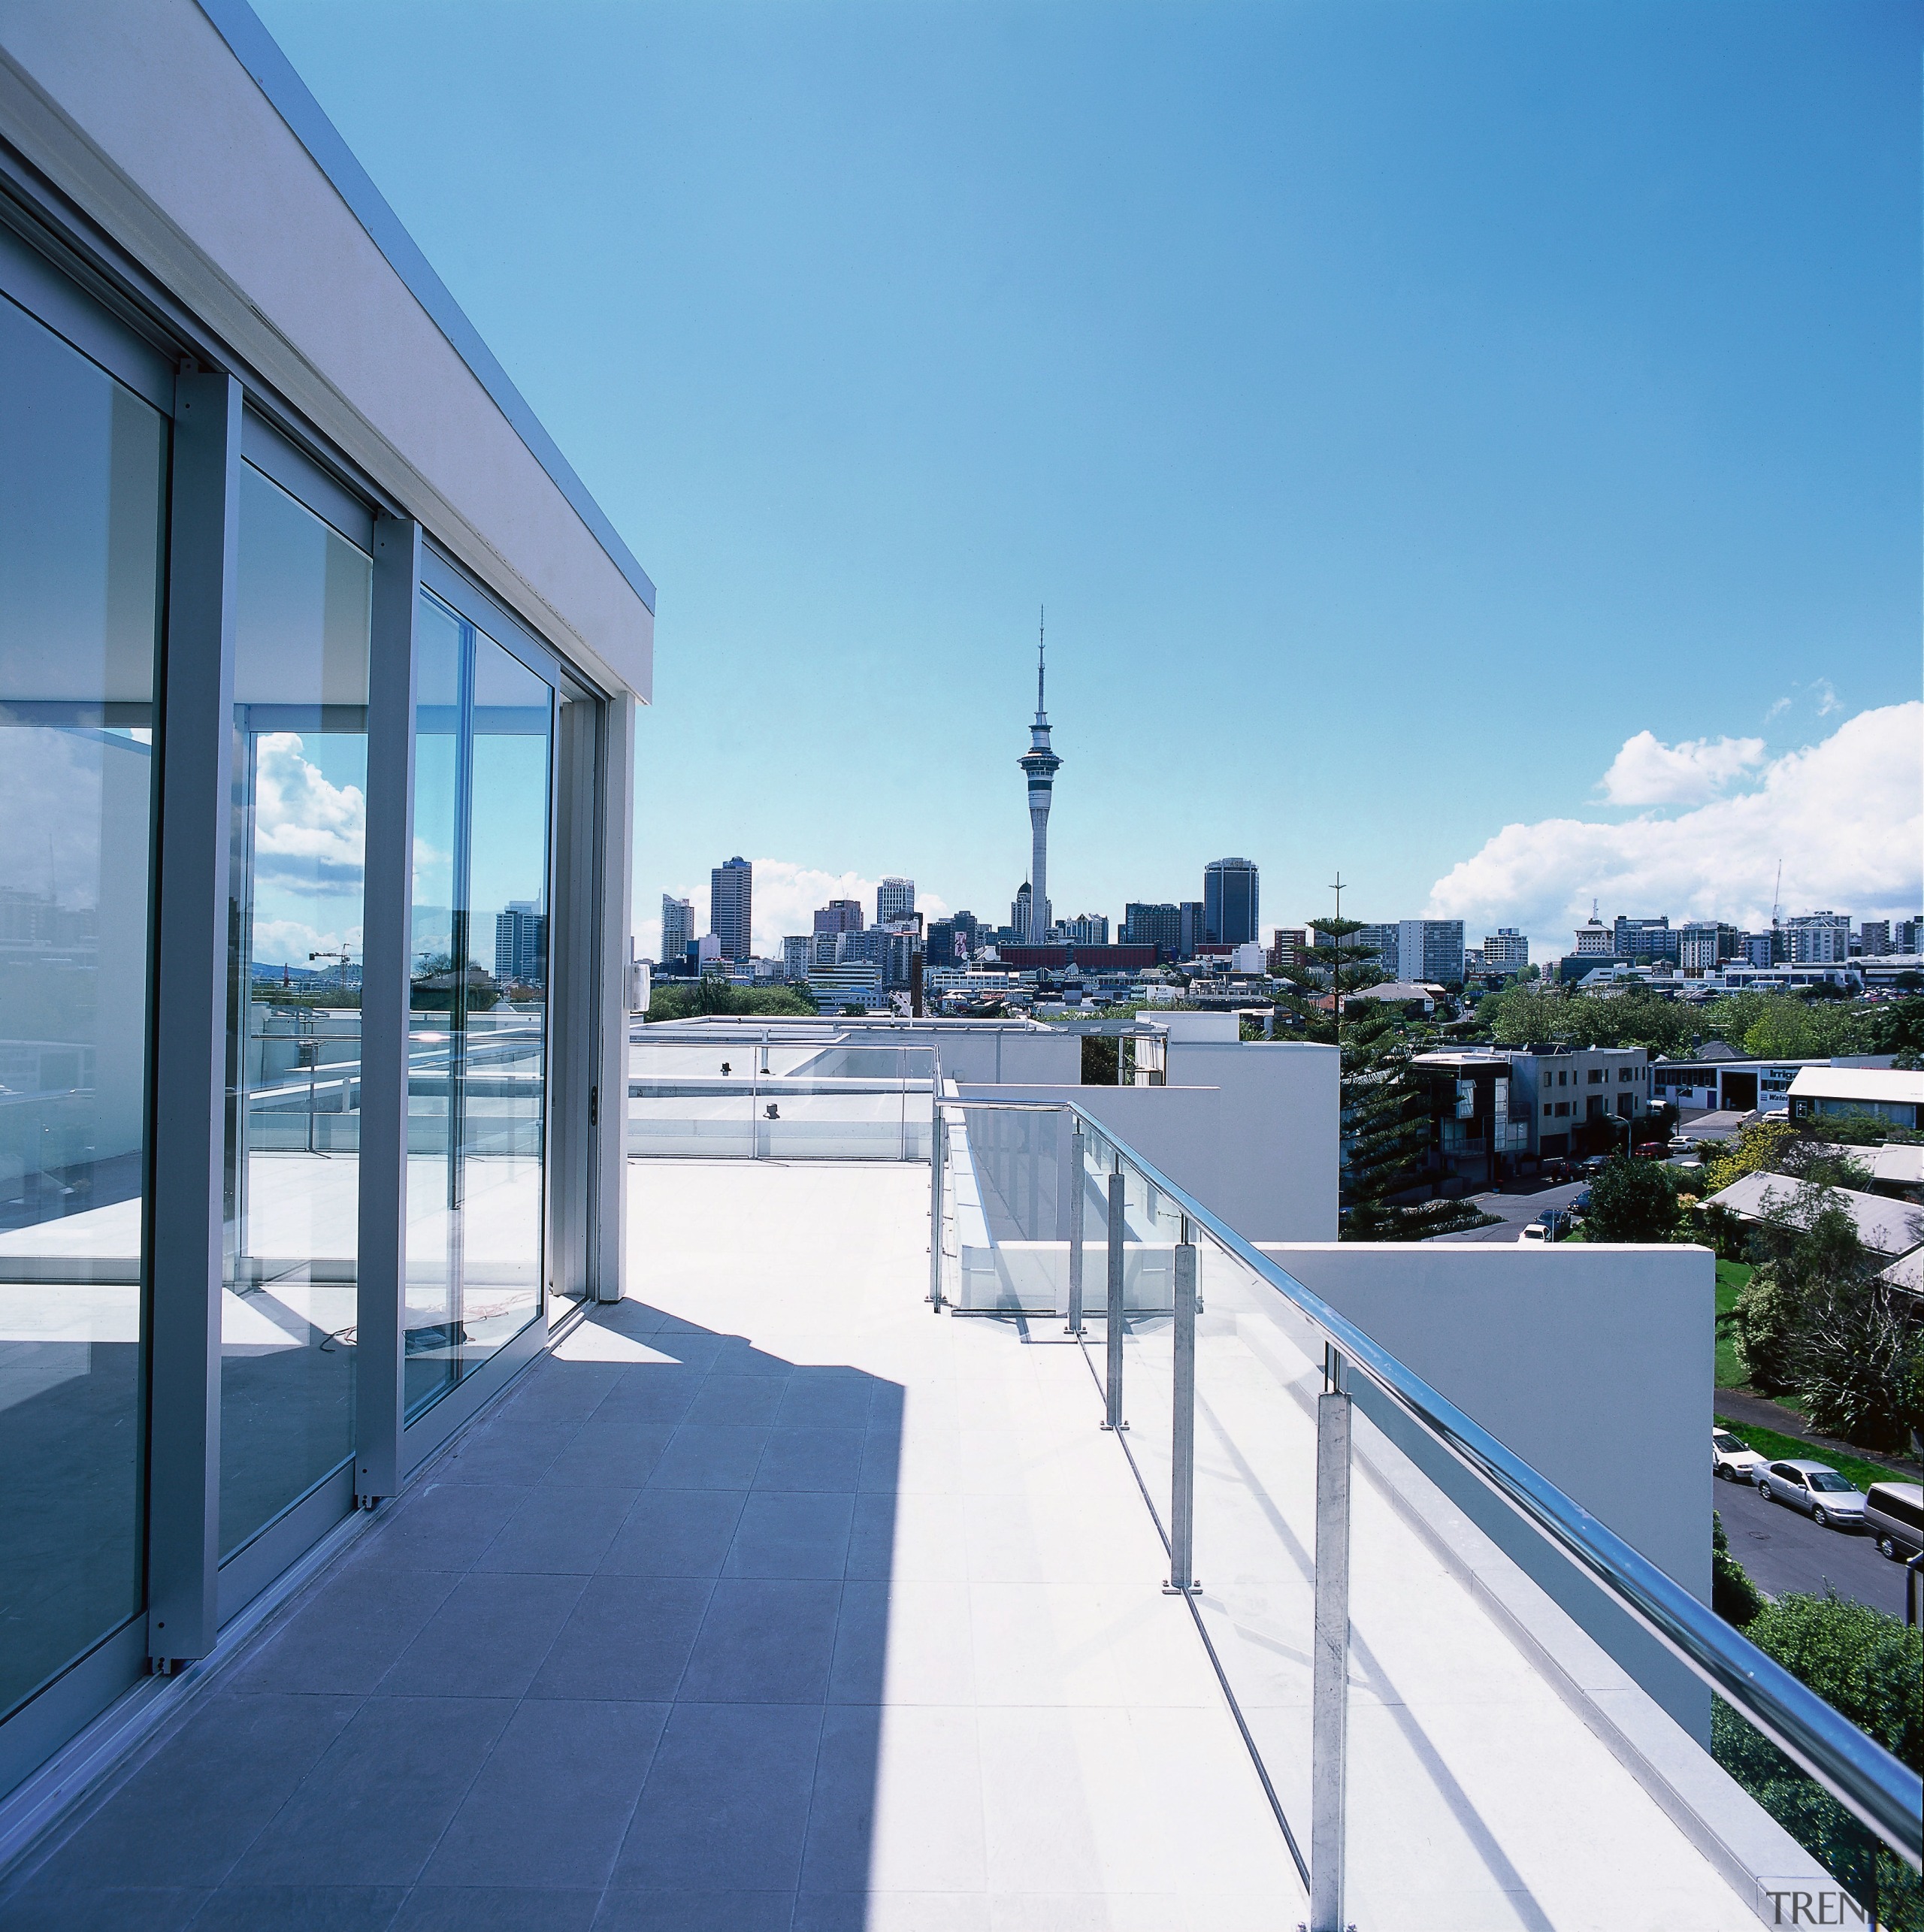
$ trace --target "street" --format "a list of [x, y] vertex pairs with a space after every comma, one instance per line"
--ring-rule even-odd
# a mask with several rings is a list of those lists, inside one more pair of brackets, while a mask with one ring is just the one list
[[1719, 1480], [1714, 1484], [1714, 1504], [1720, 1513], [1732, 1553], [1760, 1589], [1772, 1596], [1792, 1592], [1821, 1595], [1828, 1581], [1839, 1594], [1900, 1618], [1904, 1615], [1904, 1567], [1882, 1556], [1868, 1534], [1824, 1528], [1789, 1506], [1766, 1503], [1752, 1484]]
[[1568, 1208], [1586, 1184], [1576, 1182], [1547, 1187], [1532, 1193], [1485, 1192], [1473, 1196], [1475, 1205], [1486, 1213], [1501, 1217], [1495, 1225], [1431, 1237], [1435, 1241], [1473, 1244], [1517, 1242], [1524, 1226], [1534, 1221], [1544, 1209]]

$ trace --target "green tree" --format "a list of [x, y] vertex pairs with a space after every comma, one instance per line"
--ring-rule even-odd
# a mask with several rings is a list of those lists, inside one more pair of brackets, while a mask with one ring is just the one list
[[1801, 1001], [1780, 997], [1769, 1001], [1765, 1011], [1747, 1028], [1742, 1037], [1743, 1048], [1753, 1057], [1780, 1059], [1812, 1057], [1823, 1051], [1819, 1044], [1819, 1027], [1813, 1023], [1808, 1007]]
[[1713, 1510], [1712, 1607], [1720, 1616], [1741, 1628], [1750, 1624], [1764, 1607], [1764, 1598], [1739, 1562], [1732, 1555], [1720, 1513]]
[[1610, 1160], [1590, 1184], [1590, 1205], [1584, 1211], [1586, 1237], [1593, 1241], [1644, 1243], [1668, 1241], [1676, 1230], [1679, 1211], [1677, 1199], [1669, 1177], [1660, 1163], [1619, 1156]]
[[1449, 1217], [1399, 1208], [1392, 1197], [1414, 1191], [1423, 1182], [1432, 1130], [1427, 1078], [1413, 1066], [1411, 1032], [1392, 1011], [1378, 1002], [1364, 1002], [1355, 1019], [1345, 1019], [1341, 1047], [1340, 1108], [1342, 1147], [1341, 1235], [1343, 1239], [1381, 1241], [1417, 1238], [1467, 1218], [1471, 1226], [1478, 1220], [1475, 1211], [1453, 1211]]
[[[1924, 1770], [1924, 1634], [1873, 1609], [1826, 1595], [1786, 1595], [1762, 1609], [1746, 1627], [1746, 1637], [1913, 1770]], [[1854, 1819], [1720, 1698], [1712, 1710], [1712, 1750], [1719, 1763], [1892, 1932], [1924, 1932], [1924, 1890], [1910, 1867], [1877, 1843]]]
[[718, 1015], [785, 1017], [812, 1014], [818, 1009], [806, 988], [791, 987], [736, 987], [720, 975], [710, 973], [696, 982], [664, 983], [655, 986], [646, 1016], [649, 1022], [657, 1023], [699, 1015]]
[[1720, 1150], [1706, 1159], [1701, 1183], [1706, 1193], [1714, 1194], [1728, 1188], [1746, 1175], [1754, 1172], [1778, 1172], [1784, 1152], [1796, 1136], [1788, 1123], [1754, 1121], [1743, 1126], [1733, 1140], [1725, 1141]]

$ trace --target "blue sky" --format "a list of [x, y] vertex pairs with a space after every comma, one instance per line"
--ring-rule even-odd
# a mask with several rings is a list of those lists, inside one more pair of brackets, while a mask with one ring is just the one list
[[1233, 852], [1260, 863], [1266, 924], [1322, 911], [1339, 866], [1366, 918], [1438, 909], [1554, 939], [1572, 907], [1762, 917], [1780, 860], [1786, 909], [1914, 913], [1919, 896], [1919, 15], [1889, 4], [1126, 5], [497, 5], [485, 0], [256, 0], [267, 23], [660, 585], [655, 711], [643, 720], [637, 913], [737, 851], [761, 863], [771, 936], [832, 876], [909, 872], [941, 903], [1001, 917], [1027, 860], [1021, 777], [1038, 603], [1048, 604], [1057, 779], [1051, 893], [1059, 914], [1199, 894], [1204, 862]]

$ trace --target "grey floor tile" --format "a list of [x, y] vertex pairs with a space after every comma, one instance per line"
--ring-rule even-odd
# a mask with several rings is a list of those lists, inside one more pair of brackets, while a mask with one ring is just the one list
[[344, 1568], [371, 1565], [383, 1568], [462, 1571], [472, 1564], [526, 1498], [527, 1484], [447, 1483], [431, 1477], [414, 1495], [401, 1499], [392, 1519], [362, 1540]]
[[712, 1588], [706, 1579], [662, 1578], [605, 1574], [591, 1580], [540, 1668], [530, 1692], [533, 1697], [669, 1701], [676, 1694]]
[[459, 1580], [459, 1573], [362, 1565], [344, 1567], [321, 1582], [291, 1618], [266, 1633], [231, 1680], [237, 1690], [366, 1695], [422, 1630]]
[[840, 1580], [846, 1567], [855, 1498], [851, 1494], [753, 1492], [747, 1501], [723, 1569], [728, 1577]]
[[473, 1565], [476, 1573], [501, 1571], [545, 1575], [591, 1573], [599, 1565], [639, 1492], [638, 1488], [543, 1485], [533, 1491]]
[[583, 1424], [570, 1441], [565, 1455], [549, 1470], [549, 1482], [591, 1486], [607, 1484], [632, 1489], [644, 1485], [659, 1463], [678, 1424], [670, 1420], [646, 1420], [606, 1404]]
[[755, 1489], [809, 1492], [853, 1492], [857, 1489], [866, 1432], [858, 1428], [776, 1428], [772, 1430], [753, 1480]]
[[691, 1577], [712, 1577], [720, 1574], [746, 1501], [746, 1490], [670, 1490], [645, 1489], [631, 1511], [600, 1566], [604, 1573]]
[[864, 1427], [868, 1424], [875, 1380], [859, 1371], [799, 1368], [787, 1380], [776, 1421], [782, 1426]]
[[694, 1704], [819, 1704], [826, 1696], [841, 1593], [839, 1584], [811, 1581], [724, 1579], [715, 1585], [682, 1685], [681, 1698]]
[[[832, 1704], [864, 1705], [881, 1702], [887, 1658], [891, 1586], [885, 1581], [852, 1581], [844, 1585], [827, 1700]], [[967, 1587], [957, 1585], [957, 1594], [964, 1594]]]
[[228, 1884], [214, 1893], [193, 1924], [193, 1932], [384, 1932], [392, 1924], [406, 1894], [401, 1886], [310, 1885], [258, 1885]]
[[669, 1710], [666, 1704], [529, 1700], [523, 1702], [461, 1804], [422, 1876], [424, 1882], [557, 1886], [582, 1883], [606, 1884], [634, 1810]]
[[513, 1711], [505, 1698], [377, 1697], [368, 1701], [250, 1851], [234, 1876], [245, 1885], [406, 1885], [416, 1880]]
[[689, 1410], [686, 1419], [691, 1423], [715, 1424], [769, 1424], [775, 1421], [790, 1383], [780, 1378], [766, 1375], [710, 1372]]
[[702, 1892], [610, 1890], [594, 1923], [593, 1932], [789, 1932], [794, 1900], [788, 1891], [748, 1893], [732, 1891]]
[[579, 1574], [557, 1577], [474, 1572], [464, 1577], [382, 1680], [380, 1691], [388, 1695], [518, 1697], [525, 1693], [578, 1600], [586, 1580]]
[[476, 1887], [422, 1885], [413, 1888], [395, 1924], [394, 1932], [589, 1932], [602, 1898], [601, 1889]]
[[620, 1889], [667, 1893], [792, 1891], [798, 1879], [821, 1719], [819, 1709], [761, 1706], [707, 1707], [682, 1704], [670, 1715], [618, 1862], [613, 1885]]
[[580, 1420], [592, 1413], [618, 1383], [625, 1371], [621, 1364], [573, 1362], [550, 1356], [531, 1368], [505, 1406], [504, 1413], [519, 1423], [573, 1416]]
[[447, 1483], [514, 1483], [539, 1481], [561, 1454], [582, 1424], [573, 1416], [522, 1421], [508, 1416], [467, 1433], [434, 1468], [437, 1479]]
[[730, 1335], [719, 1338], [719, 1345], [709, 1365], [711, 1373], [754, 1374], [785, 1377], [794, 1373], [794, 1365], [787, 1360], [757, 1348], [745, 1336]]
[[802, 1883], [812, 1893], [866, 1892], [869, 1880], [877, 1788], [882, 1712], [878, 1707], [832, 1708], [827, 1712], [812, 1788]]
[[851, 1579], [886, 1580], [893, 1575], [897, 1497], [891, 1491], [858, 1493], [854, 1499], [849, 1549], [845, 1574]]
[[628, 1369], [604, 1402], [603, 1410], [611, 1417], [619, 1414], [637, 1422], [655, 1421], [677, 1423], [685, 1417], [705, 1378], [706, 1366], [689, 1367], [670, 1364], [643, 1365]]
[[744, 1489], [752, 1484], [770, 1432], [762, 1426], [684, 1423], [679, 1428], [649, 1479], [649, 1487], [660, 1489]]
[[144, 1766], [53, 1855], [39, 1874], [41, 1882], [91, 1890], [115, 1885], [212, 1887], [221, 1882], [351, 1722], [360, 1701], [349, 1697], [265, 1693], [218, 1695], [207, 1700]]
[[899, 1486], [902, 1451], [902, 1437], [898, 1431], [872, 1429], [865, 1432], [858, 1486], [864, 1492], [893, 1492]]
[[210, 1894], [201, 1889], [136, 1887], [86, 1889], [46, 1889], [37, 1885], [0, 1903], [0, 1927], [5, 1932], [180, 1932], [191, 1923]]

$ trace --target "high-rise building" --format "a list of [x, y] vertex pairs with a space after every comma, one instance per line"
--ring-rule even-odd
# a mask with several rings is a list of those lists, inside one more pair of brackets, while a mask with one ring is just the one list
[[1063, 939], [1079, 945], [1108, 945], [1109, 935], [1109, 922], [1106, 915], [1085, 914], [1063, 921], [1059, 930]]
[[1027, 933], [1031, 943], [1042, 943], [1050, 922], [1047, 881], [1047, 833], [1054, 776], [1063, 761], [1052, 750], [1045, 703], [1045, 667], [1042, 643], [1039, 641], [1038, 700], [1030, 749], [1018, 760], [1027, 778], [1027, 796], [1032, 831], [1032, 861], [1029, 885], [1024, 888], [1030, 895], [1026, 924], [1020, 917], [1014, 922]]
[[1046, 933], [1050, 921], [1048, 908], [1045, 901], [1039, 915], [1035, 910], [1031, 884], [1024, 881], [1012, 903], [1010, 924], [1022, 938], [1022, 943], [1036, 943], [1027, 936], [1033, 932]]
[[1735, 956], [1752, 966], [1766, 968], [1780, 962], [1782, 954], [1782, 936], [1780, 931], [1765, 930], [1756, 932], [1745, 931], [1739, 935], [1739, 951]]
[[[1370, 966], [1392, 981], [1406, 976], [1399, 971], [1401, 931], [1400, 922], [1380, 922], [1364, 924], [1343, 943], [1345, 957], [1357, 964]], [[1420, 977], [1419, 974], [1413, 972], [1408, 977]]]
[[1179, 906], [1174, 903], [1128, 902], [1118, 939], [1122, 945], [1153, 945], [1171, 956], [1177, 956], [1181, 942], [1181, 917]]
[[495, 978], [504, 984], [513, 981], [537, 987], [546, 984], [547, 920], [533, 901], [513, 901], [496, 916], [495, 941]]
[[1913, 955], [1924, 951], [1924, 914], [1916, 917], [1896, 921], [1893, 927], [1893, 951], [1899, 954]]
[[1265, 962], [1272, 973], [1287, 972], [1299, 967], [1305, 962], [1308, 948], [1307, 930], [1301, 928], [1274, 928], [1272, 942]]
[[1206, 867], [1204, 878], [1204, 940], [1231, 946], [1256, 940], [1260, 921], [1260, 883], [1257, 866], [1244, 857], [1229, 857], [1212, 862]]
[[915, 909], [915, 887], [912, 878], [891, 876], [882, 878], [877, 889], [876, 924], [886, 925], [899, 920], [913, 918]]
[[1186, 960], [1194, 957], [1207, 938], [1204, 903], [1199, 901], [1178, 903], [1178, 957]]
[[1399, 979], [1443, 984], [1461, 981], [1463, 977], [1464, 927], [1462, 921], [1408, 919], [1398, 922], [1396, 975]]
[[1713, 921], [1685, 922], [1677, 930], [1677, 963], [1686, 973], [1713, 972], [1723, 961], [1744, 957], [1744, 936], [1732, 924]]
[[679, 968], [697, 936], [693, 903], [688, 899], [675, 898], [664, 893], [661, 898], [661, 934], [658, 960], [664, 967]]
[[1849, 957], [1850, 923], [1847, 915], [1826, 911], [1793, 917], [1784, 923], [1788, 936], [1789, 958], [1790, 963], [1824, 965], [1847, 963]]
[[712, 870], [710, 930], [720, 942], [721, 957], [731, 961], [748, 959], [751, 951], [752, 870], [750, 863], [738, 855]]
[[791, 982], [805, 979], [815, 962], [814, 951], [815, 938], [813, 934], [785, 936], [782, 942], [784, 978]]
[[1859, 926], [1856, 951], [1862, 957], [1874, 957], [1888, 955], [1892, 950], [1891, 921], [1863, 921]]
[[1631, 918], [1619, 915], [1613, 924], [1611, 952], [1615, 957], [1645, 963], [1661, 960], [1677, 960], [1678, 955], [1678, 935], [1671, 929], [1668, 915], [1650, 918]]
[[1610, 955], [1614, 949], [1614, 936], [1610, 928], [1605, 927], [1596, 915], [1594, 905], [1591, 918], [1575, 930], [1573, 953], [1577, 957], [1602, 957]]
[[1483, 969], [1487, 972], [1522, 972], [1529, 965], [1529, 944], [1527, 938], [1515, 928], [1499, 928], [1495, 934], [1487, 936], [1483, 945]]
[[824, 907], [815, 910], [812, 915], [812, 931], [817, 934], [833, 934], [846, 931], [861, 930], [864, 923], [863, 906], [860, 901], [849, 899], [831, 899]]

